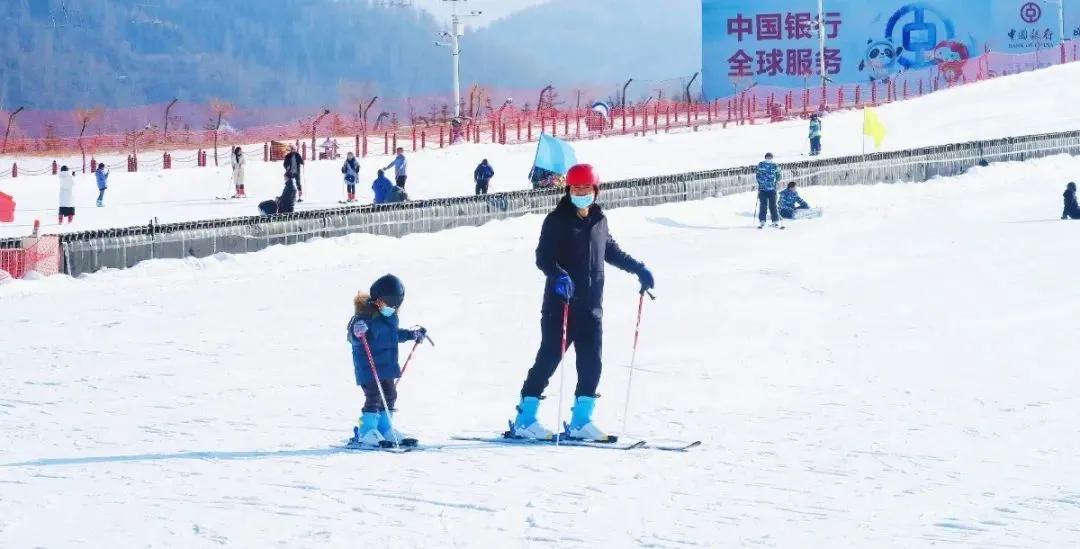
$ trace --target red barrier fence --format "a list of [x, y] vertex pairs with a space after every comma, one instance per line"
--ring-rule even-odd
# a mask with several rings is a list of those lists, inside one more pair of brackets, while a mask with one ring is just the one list
[[[227, 165], [228, 152], [234, 144], [248, 144], [247, 155], [259, 155], [250, 145], [257, 144], [265, 161], [277, 160], [272, 141], [293, 144], [305, 159], [314, 161], [342, 156], [350, 149], [362, 158], [377, 150], [387, 156], [399, 146], [411, 151], [444, 147], [463, 142], [511, 144], [534, 141], [544, 132], [566, 140], [589, 139], [613, 135], [641, 135], [684, 129], [695, 131], [702, 126], [774, 122], [821, 112], [874, 106], [917, 97], [947, 88], [1078, 60], [1078, 44], [1070, 42], [1065, 48], [1025, 54], [986, 53], [975, 58], [895, 75], [891, 80], [798, 89], [772, 88], [754, 85], [728, 98], [711, 101], [674, 101], [649, 98], [646, 102], [613, 106], [606, 117], [589, 108], [548, 108], [521, 110], [510, 107], [509, 101], [501, 108], [481, 108], [479, 116], [453, 121], [429, 116], [411, 125], [398, 125], [384, 112], [374, 123], [325, 112], [288, 124], [257, 126], [236, 130], [146, 129], [118, 134], [77, 137], [10, 138], [7, 143], [7, 154], [38, 155], [83, 154], [91, 154], [91, 170], [95, 162], [93, 155], [126, 151], [128, 172], [148, 168], [170, 169], [175, 165], [208, 166], [211, 154], [215, 165]], [[0, 170], [0, 178], [44, 174], [48, 170], [24, 170], [13, 164], [10, 170]], [[147, 150], [198, 151], [193, 154], [155, 154], [152, 161], [139, 161], [138, 152]], [[56, 174], [56, 162], [50, 169]]]

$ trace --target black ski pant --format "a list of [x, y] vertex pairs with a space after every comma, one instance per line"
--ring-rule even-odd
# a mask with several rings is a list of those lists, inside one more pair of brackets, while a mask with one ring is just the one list
[[821, 136], [812, 137], [810, 138], [811, 148], [811, 152], [810, 150], [811, 155], [816, 155], [820, 154], [821, 150]]
[[766, 219], [766, 209], [768, 209], [772, 222], [777, 224], [779, 217], [777, 207], [777, 190], [770, 191], [759, 191], [758, 196], [759, 205], [758, 212], [758, 218], [760, 222], [764, 223]]
[[803, 205], [797, 205], [791, 209], [781, 209], [779, 212], [782, 218], [791, 220], [795, 218], [797, 211], [800, 210], [809, 209], [809, 206]]
[[355, 194], [355, 185], [353, 184], [348, 184], [347, 187], [347, 192], [350, 196], [354, 194]]
[[405, 175], [399, 175], [401, 176], [396, 176], [396, 186], [402, 189], [404, 189], [406, 184], [407, 176]]
[[[578, 379], [574, 396], [596, 396], [602, 369], [601, 353], [602, 345], [602, 321], [587, 309], [577, 311], [571, 307], [567, 329], [567, 346], [573, 345], [575, 349], [577, 375]], [[562, 359], [563, 307], [560, 303], [554, 306], [546, 307], [541, 319], [541, 343], [534, 364], [530, 370], [521, 390], [521, 397], [541, 397]]]
[[489, 185], [489, 181], [478, 181], [476, 184], [475, 195], [484, 195], [488, 194]]
[[380, 384], [385, 395], [387, 404], [392, 412], [395, 406], [397, 397], [396, 386], [396, 379], [381, 379], [379, 383], [373, 382], [361, 385], [365, 396], [365, 404], [362, 410], [365, 413], [381, 413], [384, 409], [382, 401], [380, 396], [379, 389]]

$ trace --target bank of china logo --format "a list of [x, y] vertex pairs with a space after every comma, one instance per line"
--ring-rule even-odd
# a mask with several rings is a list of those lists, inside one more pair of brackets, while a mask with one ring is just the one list
[[888, 19], [885, 35], [892, 43], [902, 45], [904, 52], [896, 59], [904, 69], [920, 69], [933, 64], [933, 53], [938, 44], [944, 41], [952, 41], [955, 37], [955, 25], [939, 10], [922, 2], [903, 6]]
[[1042, 8], [1038, 3], [1032, 2], [1028, 2], [1022, 6], [1020, 14], [1022, 19], [1025, 23], [1036, 23], [1042, 18]]

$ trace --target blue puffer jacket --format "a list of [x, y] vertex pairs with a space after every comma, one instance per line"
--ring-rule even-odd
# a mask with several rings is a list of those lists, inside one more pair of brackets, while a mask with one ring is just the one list
[[104, 168], [102, 163], [95, 172], [94, 171], [96, 178], [98, 190], [104, 190], [107, 188], [108, 172]]
[[384, 176], [379, 176], [374, 182], [372, 186], [374, 194], [374, 204], [384, 204], [392, 202], [394, 197], [394, 189], [395, 185], [389, 179]]
[[347, 338], [352, 347], [352, 354], [355, 379], [358, 386], [374, 382], [367, 354], [362, 342], [354, 330], [357, 323], [364, 322], [367, 326], [366, 338], [369, 345], [378, 375], [380, 380], [395, 379], [401, 376], [398, 347], [400, 343], [413, 340], [409, 331], [399, 329], [399, 319], [397, 314], [387, 318], [379, 313], [368, 312], [352, 316], [347, 328]]
[[764, 160], [757, 165], [756, 176], [759, 191], [775, 191], [782, 175], [781, 170], [777, 164], [770, 160]]
[[793, 211], [797, 205], [807, 208], [810, 206], [799, 196], [797, 191], [793, 189], [785, 189], [779, 193], [779, 209], [782, 211]]

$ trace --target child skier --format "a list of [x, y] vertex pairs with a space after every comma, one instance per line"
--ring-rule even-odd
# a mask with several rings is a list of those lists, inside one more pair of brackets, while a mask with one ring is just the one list
[[387, 274], [375, 281], [368, 294], [358, 293], [354, 299], [355, 314], [348, 323], [347, 340], [351, 343], [355, 382], [363, 389], [365, 401], [358, 427], [354, 427], [354, 432], [349, 444], [371, 448], [394, 446], [416, 446], [417, 440], [403, 435], [393, 427], [392, 413], [397, 399], [396, 380], [402, 375], [398, 360], [398, 344], [411, 341], [421, 343], [427, 336], [426, 328], [399, 329], [398, 311], [403, 303], [405, 292], [402, 282], [394, 275]]
[[817, 114], [811, 115], [809, 130], [809, 137], [811, 149], [810, 152], [810, 156], [816, 156], [820, 154], [821, 150], [821, 146], [822, 126], [821, 121]]
[[779, 212], [781, 217], [785, 219], [796, 219], [797, 210], [809, 209], [810, 205], [800, 197], [796, 189], [796, 183], [793, 181], [788, 183], [787, 188], [779, 194]]
[[1064, 209], [1062, 219], [1071, 219], [1075, 220], [1080, 219], [1080, 206], [1077, 201], [1076, 195], [1077, 183], [1071, 182], [1067, 184], [1067, 188], [1063, 195], [1064, 199]]
[[607, 442], [609, 438], [592, 420], [601, 375], [602, 317], [605, 263], [637, 276], [642, 294], [655, 286], [653, 275], [646, 267], [621, 249], [609, 233], [608, 222], [601, 208], [596, 203], [600, 181], [591, 165], [578, 164], [566, 173], [567, 191], [553, 211], [545, 218], [536, 252], [536, 264], [546, 277], [541, 316], [541, 343], [534, 363], [527, 375], [520, 392], [520, 400], [509, 436], [516, 438], [550, 440], [554, 434], [538, 421], [537, 414], [542, 395], [563, 357], [563, 342], [575, 345], [578, 379], [571, 419], [562, 436], [571, 439]]
[[75, 206], [73, 196], [73, 189], [74, 183], [73, 174], [66, 165], [61, 167], [59, 174], [59, 195], [58, 224], [62, 225], [65, 217], [67, 217], [69, 224], [73, 222], [73, 218], [75, 214]]
[[346, 185], [347, 195], [346, 202], [356, 202], [355, 188], [360, 168], [360, 165], [353, 152], [347, 152], [347, 158], [341, 169], [342, 174], [344, 174], [344, 180]]
[[245, 164], [246, 164], [241, 147], [237, 146], [232, 151], [230, 156], [232, 172], [232, 181], [234, 188], [234, 194], [231, 198], [246, 198], [246, 193], [244, 181]]
[[765, 226], [766, 218], [766, 207], [768, 210], [774, 227], [779, 227], [779, 218], [777, 210], [777, 187], [782, 174], [778, 165], [774, 162], [772, 153], [766, 153], [764, 161], [760, 162], [756, 170], [756, 180], [758, 184], [759, 220], [759, 229]]
[[103, 207], [103, 201], [109, 175], [109, 172], [106, 168], [104, 163], [99, 163], [94, 173], [96, 178], [97, 186], [99, 193], [96, 204], [97, 207]]

